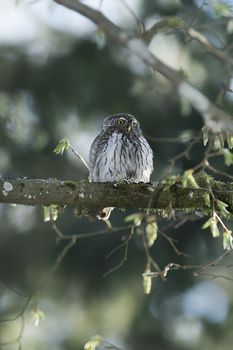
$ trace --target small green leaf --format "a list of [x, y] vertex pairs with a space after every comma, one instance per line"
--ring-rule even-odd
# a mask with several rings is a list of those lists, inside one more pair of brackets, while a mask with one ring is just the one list
[[216, 135], [215, 136], [213, 140], [213, 149], [217, 151], [218, 150], [222, 150], [224, 147], [224, 139], [222, 134], [220, 133], [219, 133]]
[[152, 285], [152, 278], [149, 274], [151, 273], [151, 269], [150, 266], [147, 266], [145, 271], [142, 276], [143, 278], [143, 289], [145, 294], [150, 294]]
[[228, 132], [227, 133], [227, 144], [229, 149], [232, 149], [233, 147], [233, 134]]
[[217, 220], [213, 217], [209, 218], [202, 226], [202, 229], [207, 229], [209, 226], [210, 228], [212, 235], [214, 238], [219, 236], [220, 234], [217, 223]]
[[102, 342], [103, 344], [103, 337], [99, 335], [96, 335], [92, 337], [84, 346], [84, 350], [94, 350], [98, 347], [97, 346], [101, 345]]
[[210, 218], [203, 224], [201, 228], [204, 229], [208, 229], [206, 228], [210, 227], [211, 222], [212, 218], [213, 217]]
[[66, 150], [70, 148], [70, 143], [68, 139], [65, 138], [61, 140], [55, 148], [54, 151], [55, 154], [61, 154], [61, 156], [64, 152]]
[[221, 214], [225, 217], [231, 214], [230, 213], [227, 209], [226, 209], [229, 205], [226, 203], [219, 200], [216, 201], [217, 206], [221, 212]]
[[50, 206], [50, 210], [52, 221], [56, 221], [58, 217], [58, 206], [53, 204], [51, 205]]
[[31, 314], [32, 312], [32, 319], [35, 326], [39, 326], [40, 322], [41, 321], [45, 319], [45, 315], [43, 311], [41, 309], [37, 308], [37, 309], [32, 311]]
[[218, 228], [218, 224], [216, 219], [212, 218], [210, 224], [210, 229], [213, 237], [215, 238], [220, 236], [220, 233]]
[[51, 218], [50, 213], [51, 215], [50, 211], [50, 207], [48, 206], [43, 206], [44, 216], [44, 222], [49, 222]]
[[232, 231], [227, 230], [229, 231], [224, 231], [223, 234], [223, 248], [229, 250], [233, 249], [233, 242]]
[[182, 186], [185, 187], [192, 186], [194, 188], [199, 188], [199, 186], [196, 181], [193, 175], [193, 171], [194, 170], [190, 169], [186, 171], [185, 171], [182, 178]]
[[147, 223], [145, 227], [145, 231], [147, 244], [150, 248], [153, 245], [157, 237], [158, 228], [156, 220], [156, 217], [153, 215], [148, 215], [146, 219]]
[[106, 45], [106, 36], [104, 32], [101, 28], [102, 27], [98, 27], [97, 31], [96, 32], [96, 36], [98, 49], [100, 49], [100, 50], [104, 48]]
[[226, 164], [228, 166], [232, 165], [233, 163], [233, 153], [232, 153], [227, 149], [225, 147], [224, 151], [223, 155], [224, 154], [225, 165]]
[[164, 184], [165, 185], [163, 189], [163, 191], [169, 190], [170, 188], [171, 187], [178, 181], [179, 177], [175, 175], [171, 176], [170, 176], [166, 178], [163, 181], [162, 179], [162, 184]]
[[141, 225], [141, 221], [143, 216], [142, 215], [141, 213], [135, 213], [131, 214], [125, 217], [124, 220], [124, 221], [128, 223], [128, 222], [132, 222], [135, 224], [133, 225], [139, 226]]
[[208, 144], [209, 128], [205, 126], [202, 128], [202, 132], [203, 142], [204, 146], [206, 146], [207, 142]]

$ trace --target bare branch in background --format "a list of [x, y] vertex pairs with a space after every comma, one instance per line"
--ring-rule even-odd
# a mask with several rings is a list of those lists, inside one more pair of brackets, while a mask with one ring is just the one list
[[[205, 125], [211, 130], [216, 133], [222, 131], [229, 131], [233, 132], [233, 119], [228, 113], [218, 108], [201, 92], [184, 79], [181, 74], [164, 63], [153, 55], [148, 48], [145, 42], [142, 38], [129, 36], [119, 27], [112, 22], [99, 11], [92, 8], [77, 0], [53, 0], [57, 3], [81, 14], [89, 19], [101, 28], [106, 34], [123, 47], [127, 48], [131, 53], [135, 55], [147, 65], [165, 77], [174, 84], [179, 95], [183, 98], [196, 110], [200, 113], [203, 118]], [[200, 35], [195, 30], [188, 30], [189, 34], [204, 45], [216, 55], [221, 56], [221, 59], [229, 60], [227, 55], [221, 53], [208, 44], [208, 41]], [[230, 59], [230, 63], [232, 64], [232, 59]]]

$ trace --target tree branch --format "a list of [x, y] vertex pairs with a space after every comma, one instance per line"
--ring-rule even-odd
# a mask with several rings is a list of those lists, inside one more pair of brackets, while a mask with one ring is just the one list
[[229, 131], [233, 132], [233, 119], [228, 113], [218, 108], [201, 92], [190, 84], [189, 82], [185, 81], [181, 74], [164, 63], [151, 53], [143, 39], [139, 37], [136, 38], [126, 34], [123, 30], [112, 22], [99, 11], [92, 8], [77, 0], [53, 0], [53, 1], [86, 17], [92, 21], [104, 31], [106, 35], [110, 37], [120, 44], [121, 46], [126, 48], [140, 59], [149, 67], [150, 67], [165, 77], [174, 84], [179, 95], [183, 98], [196, 110], [200, 113], [203, 118], [205, 125], [211, 130], [216, 133], [222, 131]]
[[[120, 184], [108, 183], [91, 183], [85, 180], [81, 181], [63, 181], [55, 179], [48, 179], [44, 180], [40, 179], [0, 178], [0, 203], [13, 203], [27, 205], [34, 205], [47, 206], [54, 204], [64, 207], [64, 206], [86, 208], [92, 210], [105, 207], [132, 208], [147, 208], [171, 210], [185, 210], [189, 211], [202, 210], [209, 211], [206, 201], [206, 196], [209, 192], [208, 187], [192, 188], [185, 188], [178, 184], [169, 187], [161, 184], [144, 184], [124, 183]], [[228, 210], [233, 212], [233, 183], [225, 183], [211, 180], [211, 188], [215, 198], [220, 200], [228, 204]], [[198, 179], [199, 184], [204, 183], [205, 177]]]

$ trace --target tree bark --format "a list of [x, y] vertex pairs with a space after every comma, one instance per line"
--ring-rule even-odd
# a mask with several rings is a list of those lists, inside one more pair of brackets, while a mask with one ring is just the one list
[[[205, 176], [198, 178], [199, 188], [183, 187], [178, 182], [170, 187], [162, 184], [134, 184], [120, 183], [122, 184], [106, 183], [91, 183], [85, 180], [81, 181], [63, 181], [55, 179], [38, 179], [16, 178], [0, 178], [0, 203], [13, 203], [17, 204], [47, 206], [55, 204], [61, 207], [67, 206], [85, 208], [92, 210], [98, 208], [108, 207], [129, 208], [145, 208], [169, 210], [177, 210], [194, 211], [199, 210], [207, 213], [211, 210], [206, 202], [206, 195], [210, 193], [208, 186], [205, 186], [206, 180]], [[227, 209], [233, 213], [233, 183], [225, 183], [218, 181], [211, 180], [210, 186], [215, 198], [224, 202], [228, 205]]]

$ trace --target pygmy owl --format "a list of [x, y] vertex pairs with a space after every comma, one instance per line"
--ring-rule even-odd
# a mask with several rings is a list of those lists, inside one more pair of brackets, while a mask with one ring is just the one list
[[[134, 116], [126, 113], [119, 113], [106, 117], [103, 122], [101, 131], [92, 143], [89, 156], [90, 166], [90, 171], [89, 180], [92, 182], [119, 182], [124, 181], [137, 183], [142, 182], [146, 183], [150, 181], [150, 177], [153, 170], [153, 153], [151, 148], [142, 134], [139, 123]], [[108, 218], [110, 213], [107, 213]]]

